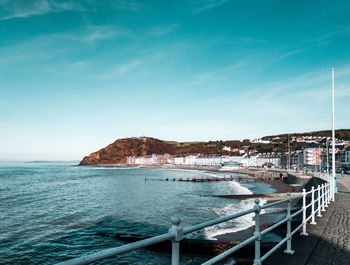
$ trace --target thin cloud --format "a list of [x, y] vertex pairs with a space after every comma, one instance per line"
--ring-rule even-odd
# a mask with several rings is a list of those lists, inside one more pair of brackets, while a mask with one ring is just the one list
[[123, 29], [116, 29], [110, 26], [89, 26], [86, 30], [81, 32], [77, 35], [69, 34], [66, 35], [66, 37], [71, 39], [83, 42], [91, 42], [100, 40], [109, 39], [115, 37], [128, 35], [130, 31]]
[[198, 9], [197, 9], [193, 12], [194, 14], [198, 14], [213, 8], [215, 8], [224, 4], [230, 0], [207, 0], [206, 2], [205, 0], [205, 5]]
[[178, 24], [171, 24], [171, 25], [163, 27], [157, 27], [152, 30], [149, 35], [151, 36], [154, 35], [162, 35], [170, 33], [174, 31], [178, 26]]
[[65, 11], [70, 10], [81, 10], [81, 7], [71, 2], [61, 2], [59, 3], [53, 0], [35, 0], [29, 1], [23, 0], [9, 1], [11, 0], [6, 0], [0, 3], [0, 16], [0, 20], [7, 20], [17, 18], [27, 18], [29, 17], [43, 15], [48, 13], [52, 13]]
[[113, 79], [121, 77], [127, 74], [142, 63], [142, 61], [140, 60], [135, 60], [124, 64], [115, 66], [114, 68], [110, 70], [105, 74], [99, 75], [98, 78], [101, 79], [107, 80], [108, 79]]
[[[128, 36], [129, 30], [125, 29], [115, 28], [111, 26], [94, 26], [90, 25], [90, 26], [82, 28], [78, 30], [52, 34], [45, 34], [37, 36], [31, 39], [16, 43], [8, 46], [0, 47], [0, 52], [5, 55], [0, 58], [0, 68], [31, 60], [42, 61], [52, 60], [54, 58], [60, 58], [64, 57], [68, 54], [74, 53], [79, 45], [93, 45], [99, 42], [119, 37]], [[64, 44], [57, 46], [58, 41]]]

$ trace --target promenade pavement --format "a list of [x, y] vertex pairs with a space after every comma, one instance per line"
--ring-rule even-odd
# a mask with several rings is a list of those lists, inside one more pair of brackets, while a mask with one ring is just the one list
[[324, 228], [319, 241], [318, 241], [309, 258], [307, 264], [310, 265], [317, 265], [315, 264], [324, 265], [328, 264], [337, 265], [350, 265], [350, 176], [345, 174], [344, 178], [341, 177], [337, 179], [338, 183], [338, 192], [336, 195], [336, 200], [332, 206], [332, 213], [327, 222]]
[[292, 255], [284, 254], [283, 251], [285, 247], [283, 245], [280, 250], [270, 256], [263, 264], [278, 265], [276, 264], [291, 265], [350, 265], [350, 175], [344, 175], [344, 178], [337, 178], [338, 194], [337, 192], [335, 202], [332, 202], [325, 212], [322, 212], [323, 217], [316, 219], [317, 226], [308, 224], [307, 228], [308, 236], [301, 236], [297, 232], [293, 237], [292, 244], [292, 248], [296, 252]]

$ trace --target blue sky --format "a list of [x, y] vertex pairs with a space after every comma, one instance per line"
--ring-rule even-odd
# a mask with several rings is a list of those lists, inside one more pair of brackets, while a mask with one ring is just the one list
[[144, 135], [162, 139], [184, 141], [255, 138], [271, 134], [331, 129], [331, 68], [335, 66], [336, 86], [336, 128], [350, 128], [349, 110], [350, 88], [350, 3], [346, 1], [270, 1], [191, 0], [187, 1], [133, 1], [119, 0], [111, 1], [5, 0], [0, 2], [0, 160], [63, 160], [78, 159], [101, 148], [119, 138]]

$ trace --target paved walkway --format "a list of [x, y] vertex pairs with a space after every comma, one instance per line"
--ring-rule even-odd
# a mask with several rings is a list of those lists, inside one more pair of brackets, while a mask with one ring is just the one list
[[310, 256], [307, 265], [324, 265], [328, 264], [337, 265], [346, 265], [350, 264], [350, 176], [347, 175], [343, 178], [338, 178], [338, 194], [336, 194], [336, 202], [332, 204], [332, 213], [324, 228], [321, 236]]
[[307, 231], [310, 236], [300, 236], [298, 232], [293, 238], [292, 243], [292, 247], [295, 251], [295, 255], [288, 255], [283, 253], [284, 246], [278, 251], [267, 259], [263, 264], [266, 265], [278, 265], [276, 264], [291, 265], [350, 265], [350, 175], [345, 175], [345, 177], [338, 179], [338, 192], [336, 195], [336, 201], [331, 203], [324, 213], [322, 218], [316, 218], [317, 225], [307, 225]]

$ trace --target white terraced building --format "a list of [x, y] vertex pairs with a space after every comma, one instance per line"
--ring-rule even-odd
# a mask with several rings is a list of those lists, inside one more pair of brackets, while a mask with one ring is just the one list
[[191, 155], [185, 157], [185, 161], [184, 163], [185, 165], [194, 166], [196, 162], [197, 156]]
[[185, 156], [175, 156], [174, 159], [174, 164], [177, 165], [184, 165], [185, 163]]
[[304, 165], [309, 166], [314, 166], [321, 165], [322, 159], [322, 154], [324, 150], [324, 148], [314, 143], [311, 143], [304, 148]]
[[209, 157], [197, 157], [195, 163], [195, 165], [200, 166], [221, 166], [222, 162], [222, 158], [220, 157], [213, 157], [207, 156]]
[[242, 163], [244, 167], [263, 167], [267, 165], [276, 167], [280, 167], [281, 165], [281, 157], [277, 155], [266, 155], [256, 154], [258, 155], [247, 156], [243, 158]]

